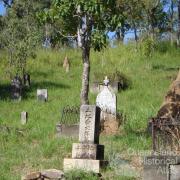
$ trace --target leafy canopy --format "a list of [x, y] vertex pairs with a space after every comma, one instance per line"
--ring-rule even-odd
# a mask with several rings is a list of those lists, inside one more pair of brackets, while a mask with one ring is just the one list
[[61, 25], [61, 33], [68, 36], [76, 36], [77, 30], [78, 28], [83, 31], [82, 36], [85, 34], [89, 39], [90, 45], [96, 50], [100, 51], [106, 45], [107, 33], [110, 31], [114, 31], [121, 26], [122, 15], [117, 12], [116, 0], [108, 0], [106, 1], [100, 0], [54, 0], [51, 9], [47, 11], [44, 11], [40, 18], [46, 21], [54, 23], [57, 20], [61, 19], [62, 24]]

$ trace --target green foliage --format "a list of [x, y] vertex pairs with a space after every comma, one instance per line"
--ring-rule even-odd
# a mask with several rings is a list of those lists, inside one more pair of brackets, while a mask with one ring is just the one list
[[131, 80], [124, 74], [119, 71], [115, 70], [115, 72], [106, 71], [102, 72], [94, 72], [93, 77], [93, 81], [95, 82], [102, 83], [106, 75], [110, 81], [110, 85], [113, 82], [119, 82], [119, 86], [121, 87], [118, 87], [124, 90], [130, 87], [131, 85]]
[[[107, 32], [115, 30], [118, 26], [119, 28], [121, 24], [121, 19], [122, 17], [120, 13], [117, 13], [116, 4], [116, 0], [109, 1], [105, 1], [101, 2], [92, 0], [88, 1], [88, 2], [84, 0], [62, 0], [54, 0], [52, 6], [52, 7], [49, 11], [45, 11], [39, 14], [39, 17], [42, 21], [47, 22], [56, 22], [57, 20], [61, 21], [61, 34], [67, 35], [67, 36], [76, 34], [78, 28], [82, 29], [87, 26], [85, 31], [88, 32], [82, 35], [87, 37], [85, 38], [89, 40], [90, 46], [96, 50], [99, 51], [105, 47], [106, 46]], [[86, 18], [87, 18], [86, 22], [83, 22]], [[83, 28], [83, 23], [85, 23], [86, 23], [86, 25], [84, 24]]]
[[[56, 138], [55, 128], [60, 119], [60, 111], [64, 106], [73, 104], [79, 104], [79, 93], [81, 85], [81, 75], [82, 67], [79, 65], [81, 61], [81, 52], [78, 50], [66, 49], [61, 51], [49, 50], [40, 50], [36, 53], [38, 57], [34, 60], [27, 61], [27, 70], [30, 72], [32, 81], [31, 88], [24, 95], [21, 102], [17, 103], [10, 101], [8, 90], [9, 80], [4, 72], [5, 61], [3, 61], [5, 53], [1, 51], [0, 73], [0, 117], [1, 121], [0, 126], [5, 125], [13, 128], [11, 133], [0, 131], [0, 159], [1, 163], [0, 170], [0, 179], [11, 180], [21, 179], [21, 175], [29, 172], [52, 168], [63, 169], [63, 159], [66, 157], [71, 157], [72, 149], [72, 143], [78, 142], [78, 139], [70, 138], [62, 139]], [[103, 67], [101, 63], [102, 54], [97, 52], [92, 51], [91, 58], [91, 64], [92, 68], [91, 75], [92, 80], [94, 73], [109, 72], [115, 72], [116, 70], [126, 75], [132, 81], [132, 86], [124, 91], [117, 94], [117, 109], [125, 116], [124, 125], [120, 125], [120, 134], [115, 136], [100, 136], [100, 144], [105, 145], [105, 159], [109, 160], [112, 154], [125, 154], [129, 161], [131, 160], [127, 153], [129, 148], [139, 152], [141, 150], [151, 150], [151, 138], [146, 135], [146, 131], [148, 118], [154, 116], [159, 109], [171, 82], [171, 78], [175, 77], [178, 71], [180, 65], [179, 60], [180, 53], [178, 49], [169, 49], [164, 53], [159, 53], [156, 49], [148, 61], [135, 50], [135, 44], [127, 45], [105, 50], [103, 55], [105, 60]], [[49, 96], [47, 103], [38, 103], [36, 100], [36, 92], [37, 88], [47, 88]], [[111, 179], [122, 179], [116, 170], [110, 169], [102, 172], [104, 178]], [[70, 72], [66, 73], [62, 66], [63, 60], [66, 54], [70, 60], [71, 64]], [[20, 114], [23, 110], [28, 112], [29, 116], [28, 122], [24, 127], [20, 123]], [[90, 93], [90, 103], [95, 104], [96, 95]], [[17, 133], [13, 130], [17, 128], [22, 129], [22, 134]]]
[[31, 9], [31, 5], [29, 1], [27, 2], [22, 2], [14, 1], [12, 7], [8, 10], [7, 14], [4, 18], [5, 23], [4, 27], [0, 36], [1, 42], [2, 40], [2, 46], [7, 52], [7, 57], [8, 63], [7, 72], [9, 72], [10, 76], [14, 76], [16, 74], [22, 75], [26, 72], [26, 68], [27, 60], [30, 57], [35, 57], [34, 51], [37, 43], [40, 38], [38, 33], [39, 33], [37, 25], [34, 19], [33, 9]]
[[155, 49], [156, 45], [156, 44], [155, 40], [150, 37], [146, 37], [144, 38], [143, 38], [140, 44], [141, 53], [145, 56], [148, 57], [152, 56], [153, 53]]
[[75, 170], [74, 171], [70, 171], [65, 174], [65, 177], [69, 180], [85, 180], [83, 179], [90, 180], [98, 180], [99, 178], [97, 174], [93, 173], [89, 172], [91, 173], [83, 172], [85, 171]]

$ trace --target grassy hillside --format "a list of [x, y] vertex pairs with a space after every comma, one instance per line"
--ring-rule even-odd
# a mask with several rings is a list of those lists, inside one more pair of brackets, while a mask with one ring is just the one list
[[[74, 50], [69, 49], [60, 51], [42, 50], [37, 51], [37, 58], [28, 61], [28, 71], [31, 75], [32, 84], [31, 89], [24, 94], [23, 100], [19, 103], [11, 101], [8, 93], [10, 81], [6, 73], [7, 64], [3, 55], [0, 58], [0, 126], [5, 125], [13, 128], [10, 133], [0, 130], [0, 179], [9, 180], [13, 180], [20, 179], [21, 174], [31, 171], [47, 168], [52, 168], [63, 169], [63, 158], [71, 156], [71, 147], [73, 142], [77, 142], [77, 139], [59, 139], [55, 137], [55, 126], [59, 121], [61, 114], [61, 109], [67, 105], [76, 105], [80, 104], [81, 75], [82, 70], [81, 55], [79, 50]], [[148, 118], [156, 115], [170, 84], [172, 80], [176, 75], [180, 66], [180, 51], [172, 48], [165, 52], [156, 51], [153, 56], [148, 58], [142, 55], [132, 46], [128, 45], [112, 49], [107, 49], [103, 52], [99, 53], [92, 52], [91, 59], [91, 83], [94, 79], [94, 74], [102, 72], [111, 73], [115, 71], [119, 71], [124, 74], [131, 81], [131, 86], [127, 89], [117, 94], [118, 103], [117, 101], [118, 109], [125, 118], [125, 122], [120, 128], [120, 133], [116, 136], [100, 137], [100, 143], [105, 145], [105, 158], [111, 160], [114, 154], [120, 154], [126, 152], [129, 148], [137, 150], [151, 150], [151, 139], [146, 133], [146, 129]], [[36, 88], [48, 88], [49, 98], [48, 103], [40, 103], [36, 101]], [[103, 175], [110, 179], [121, 179], [113, 168], [108, 168]], [[27, 111], [29, 114], [29, 123], [23, 127], [20, 123], [20, 115], [21, 111]], [[62, 66], [63, 60], [66, 54], [69, 58], [71, 62], [70, 72], [66, 73]], [[95, 104], [96, 95], [90, 94], [90, 103]], [[17, 133], [15, 128], [23, 129], [21, 133]]]

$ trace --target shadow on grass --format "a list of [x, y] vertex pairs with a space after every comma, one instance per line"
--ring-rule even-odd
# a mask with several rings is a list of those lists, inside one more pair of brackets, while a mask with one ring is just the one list
[[[31, 83], [31, 87], [29, 88], [24, 88], [23, 93], [23, 99], [34, 98], [34, 97], [36, 94], [37, 89], [49, 89], [47, 90], [55, 88], [58, 89], [69, 89], [70, 87], [71, 86], [60, 83], [57, 83], [49, 81], [42, 81], [40, 82], [35, 82]], [[34, 93], [33, 97], [32, 94], [30, 97], [30, 95], [33, 91]]]
[[154, 70], [159, 70], [170, 71], [174, 71], [179, 70], [179, 67], [167, 67], [163, 65], [153, 65], [152, 68]]
[[54, 73], [54, 71], [50, 71], [49, 73], [49, 71], [45, 72], [39, 71], [35, 71], [30, 74], [33, 74], [33, 78], [34, 77], [42, 78], [40, 77], [45, 78], [46, 78], [50, 75], [49, 74], [53, 75]]
[[[36, 90], [39, 89], [51, 89], [55, 88], [62, 89], [69, 89], [70, 87], [71, 86], [60, 83], [56, 83], [48, 81], [43, 81], [39, 82], [34, 82], [32, 83], [30, 88], [28, 88], [24, 87], [22, 91], [22, 99], [25, 99], [34, 98], [34, 97], [36, 94]], [[0, 87], [0, 100], [10, 100], [11, 98], [11, 85], [9, 84], [1, 84]], [[34, 95], [30, 95], [32, 94], [33, 91], [34, 93]]]
[[0, 100], [6, 100], [10, 99], [10, 84], [0, 84]]

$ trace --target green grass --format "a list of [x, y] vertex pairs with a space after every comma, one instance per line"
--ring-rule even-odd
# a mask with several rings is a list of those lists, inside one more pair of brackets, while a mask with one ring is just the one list
[[[81, 55], [79, 50], [74, 50], [68, 49], [59, 51], [41, 50], [37, 51], [37, 58], [28, 61], [28, 71], [31, 75], [32, 85], [30, 90], [25, 93], [22, 101], [18, 103], [10, 101], [8, 90], [10, 81], [6, 73], [7, 67], [4, 56], [0, 57], [0, 125], [5, 125], [13, 128], [10, 133], [4, 132], [0, 132], [0, 179], [5, 180], [16, 180], [20, 179], [21, 175], [31, 171], [39, 170], [47, 168], [52, 168], [63, 169], [63, 157], [70, 157], [72, 144], [73, 142], [77, 142], [77, 139], [58, 139], [55, 135], [55, 126], [61, 118], [61, 109], [67, 105], [80, 105], [80, 99], [81, 80], [82, 66]], [[160, 106], [172, 80], [175, 77], [180, 66], [180, 51], [173, 48], [166, 52], [156, 52], [152, 57], [148, 58], [144, 57], [137, 52], [130, 45], [112, 49], [107, 49], [102, 53], [98, 53], [92, 52], [91, 57], [91, 82], [95, 81], [94, 74], [100, 72], [112, 73], [117, 70], [121, 72], [127, 76], [131, 82], [130, 88], [117, 94], [118, 104], [118, 110], [122, 113], [125, 118], [125, 122], [120, 128], [120, 133], [116, 136], [100, 137], [100, 143], [105, 145], [105, 156], [107, 160], [114, 154], [126, 153], [128, 149], [141, 150], [151, 150], [151, 139], [146, 133], [147, 122], [149, 117], [155, 116]], [[40, 103], [36, 101], [36, 88], [48, 88], [49, 99], [47, 103]], [[113, 169], [110, 168], [102, 173], [108, 179], [129, 179], [116, 175]], [[21, 111], [27, 111], [29, 114], [29, 123], [23, 127], [20, 123], [20, 115]], [[67, 54], [71, 62], [70, 72], [66, 73], [62, 66], [63, 60], [66, 54]], [[95, 104], [96, 95], [90, 93], [90, 103]], [[14, 128], [23, 129], [20, 135]], [[70, 173], [67, 177], [71, 177]]]

